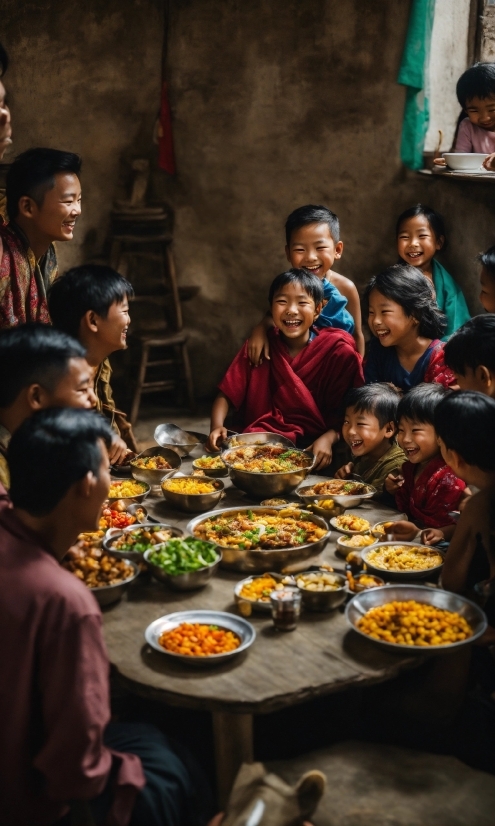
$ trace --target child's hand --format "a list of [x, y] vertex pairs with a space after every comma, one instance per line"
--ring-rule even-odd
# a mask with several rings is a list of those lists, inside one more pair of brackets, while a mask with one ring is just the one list
[[444, 158], [435, 158], [433, 161], [433, 163], [437, 166], [442, 167], [446, 167], [446, 162]]
[[113, 439], [110, 447], [108, 452], [109, 456], [110, 463], [113, 465], [117, 465], [121, 463], [126, 457], [129, 451], [127, 446], [123, 439], [116, 435]]
[[394, 474], [390, 473], [386, 478], [384, 483], [385, 489], [388, 493], [394, 495], [397, 491], [404, 483], [404, 477], [400, 474]]
[[444, 532], [440, 529], [429, 528], [421, 531], [421, 543], [428, 545], [434, 545], [439, 543], [445, 541], [445, 537]]
[[332, 449], [335, 438], [335, 433], [331, 432], [332, 433], [326, 433], [319, 437], [313, 444], [308, 447], [308, 450], [313, 452], [316, 458], [316, 462], [313, 468], [313, 471], [321, 470], [328, 466], [332, 460]]
[[483, 162], [483, 167], [489, 171], [495, 171], [495, 153], [492, 153], [485, 158]]
[[458, 508], [460, 512], [462, 512], [468, 501], [473, 495], [472, 490], [468, 487], [466, 487], [463, 492], [462, 495], [461, 499], [458, 505]]
[[335, 478], [344, 480], [353, 472], [354, 464], [353, 462], [350, 462], [338, 469], [335, 473]]
[[269, 343], [265, 324], [262, 322], [255, 327], [248, 341], [248, 354], [250, 362], [254, 366], [259, 366], [262, 362], [263, 358], [270, 360], [269, 349]]
[[391, 533], [394, 541], [404, 542], [413, 541], [418, 532], [418, 528], [414, 523], [404, 520], [401, 520], [393, 523], [387, 533]]
[[209, 452], [216, 452], [220, 451], [222, 442], [227, 438], [228, 433], [225, 427], [221, 426], [216, 428], [212, 430], [205, 445], [206, 450]]

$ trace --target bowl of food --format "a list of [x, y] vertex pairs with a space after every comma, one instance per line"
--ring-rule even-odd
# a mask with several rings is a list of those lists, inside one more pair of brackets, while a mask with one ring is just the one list
[[102, 509], [102, 513], [99, 522], [99, 527], [101, 531], [118, 530], [122, 530], [135, 524], [148, 521], [148, 513], [146, 508], [138, 503], [133, 503], [129, 505], [120, 500], [114, 500], [111, 507], [109, 502], [105, 502]]
[[164, 480], [161, 485], [162, 493], [166, 501], [180, 510], [188, 512], [203, 512], [214, 507], [222, 497], [224, 489], [223, 481], [197, 476], [180, 476]]
[[394, 520], [388, 520], [379, 522], [372, 526], [371, 530], [371, 534], [377, 539], [381, 541], [385, 541], [387, 534], [393, 530], [394, 521], [400, 521], [396, 519]]
[[282, 496], [290, 493], [303, 481], [313, 468], [316, 459], [311, 453], [293, 448], [269, 443], [260, 445], [246, 445], [229, 449], [222, 454], [222, 458], [227, 466], [230, 477], [234, 485], [247, 493], [255, 499]]
[[221, 554], [213, 543], [207, 542], [191, 537], [184, 538], [172, 538], [160, 545], [145, 552], [144, 558], [154, 577], [175, 589], [183, 591], [196, 589], [204, 586], [214, 574], [221, 560]]
[[379, 576], [383, 576], [389, 580], [415, 580], [433, 576], [439, 573], [444, 563], [444, 554], [434, 547], [422, 545], [412, 542], [380, 542], [362, 551], [362, 558], [368, 571]]
[[335, 609], [345, 601], [347, 593], [346, 590], [346, 577], [340, 574], [328, 571], [320, 570], [322, 571], [308, 571], [296, 574], [294, 577], [297, 588], [301, 591], [303, 607], [311, 611], [327, 611]]
[[369, 534], [356, 534], [352, 535], [347, 535], [339, 537], [336, 542], [337, 547], [343, 556], [347, 556], [348, 553], [353, 550], [361, 550], [376, 545], [377, 541], [374, 537]]
[[164, 523], [148, 523], [137, 526], [136, 525], [114, 533], [104, 539], [103, 546], [106, 551], [118, 557], [129, 559], [135, 562], [142, 562], [146, 551], [164, 543], [174, 537], [183, 537], [183, 530]]
[[228, 612], [208, 610], [188, 610], [163, 616], [151, 623], [145, 631], [146, 642], [155, 650], [166, 656], [189, 666], [206, 667], [224, 663], [248, 649], [254, 642], [256, 634], [252, 625], [244, 619]]
[[293, 506], [281, 509], [256, 506], [251, 508], [233, 507], [196, 517], [190, 521], [187, 527], [189, 533], [199, 538], [214, 542], [223, 555], [222, 568], [252, 572], [280, 571], [288, 565], [305, 560], [320, 553], [328, 541], [330, 534], [327, 524], [322, 518]]
[[363, 518], [353, 514], [346, 513], [330, 519], [330, 524], [337, 530], [350, 536], [355, 535], [360, 535], [369, 533], [371, 526], [369, 521]]
[[273, 497], [261, 501], [260, 504], [261, 506], [281, 508], [282, 507], [284, 508], [292, 504], [290, 500], [279, 497]]
[[347, 587], [350, 593], [355, 594], [373, 588], [385, 586], [385, 581], [381, 578], [366, 572], [358, 573], [353, 575], [349, 570], [346, 574], [347, 580]]
[[295, 444], [288, 438], [272, 432], [252, 432], [250, 433], [231, 433], [223, 444], [225, 450], [236, 447], [248, 446], [260, 446], [269, 444], [274, 446], [283, 447], [285, 446], [295, 448]]
[[206, 454], [201, 457], [194, 460], [192, 464], [194, 469], [202, 471], [207, 476], [214, 478], [224, 477], [228, 475], [228, 470], [220, 455], [210, 455]]
[[328, 479], [327, 480], [300, 487], [296, 490], [296, 494], [308, 504], [316, 500], [328, 498], [334, 499], [337, 504], [345, 508], [356, 507], [360, 505], [362, 501], [370, 498], [376, 494], [376, 489], [370, 485], [352, 480]]
[[324, 497], [321, 499], [310, 500], [307, 504], [308, 510], [320, 516], [322, 516], [329, 522], [331, 518], [338, 516], [344, 512], [345, 508], [337, 503], [333, 498]]
[[409, 584], [397, 584], [366, 590], [352, 598], [346, 608], [346, 618], [349, 624], [360, 636], [389, 651], [431, 653], [446, 653], [467, 644], [471, 644], [483, 634], [487, 627], [487, 620], [481, 608], [461, 595], [425, 586]]
[[108, 496], [109, 507], [111, 508], [118, 500], [122, 500], [125, 505], [129, 505], [136, 502], [141, 503], [149, 493], [151, 488], [149, 484], [131, 479], [113, 480], [110, 485]]
[[448, 167], [453, 170], [466, 172], [467, 171], [486, 171], [482, 165], [487, 155], [483, 153], [476, 153], [442, 153]]
[[234, 589], [235, 601], [242, 616], [250, 616], [253, 611], [257, 610], [270, 613], [271, 609], [270, 596], [274, 590], [283, 589], [283, 575], [272, 572], [259, 575], [254, 575], [246, 578], [237, 583]]
[[152, 485], [159, 485], [162, 479], [178, 471], [181, 466], [181, 459], [179, 455], [171, 449], [160, 447], [152, 447], [138, 454], [130, 463], [133, 478], [137, 480]]
[[97, 546], [89, 547], [74, 546], [70, 549], [62, 562], [62, 566], [72, 573], [79, 579], [91, 590], [101, 607], [111, 604], [121, 599], [124, 592], [140, 573], [138, 566], [128, 559], [119, 559], [112, 555], [108, 555]]
[[190, 454], [196, 448], [205, 444], [208, 438], [206, 434], [199, 433], [192, 431], [183, 431], [175, 425], [170, 423], [158, 425], [154, 432], [154, 439], [160, 447], [168, 448], [174, 451], [182, 458]]

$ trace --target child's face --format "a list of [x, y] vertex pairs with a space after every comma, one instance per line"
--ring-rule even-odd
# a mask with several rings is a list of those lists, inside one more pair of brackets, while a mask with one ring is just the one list
[[439, 447], [435, 430], [432, 424], [411, 420], [403, 417], [399, 420], [397, 439], [399, 445], [405, 452], [408, 460], [414, 464], [419, 464], [430, 460], [439, 453]]
[[491, 276], [484, 266], [482, 267], [480, 277], [481, 292], [479, 297], [480, 301], [486, 312], [495, 313], [495, 278]]
[[32, 405], [34, 409], [42, 409], [54, 407], [61, 408], [76, 408], [89, 409], [96, 406], [96, 397], [94, 391], [92, 371], [87, 362], [84, 358], [71, 358], [68, 363], [68, 369], [51, 392], [39, 385], [30, 388], [30, 395], [32, 399]]
[[479, 392], [489, 396], [495, 399], [495, 375], [485, 365], [480, 365], [474, 370], [466, 365], [464, 375], [454, 372], [456, 382], [460, 390], [467, 390]]
[[331, 235], [329, 227], [326, 223], [316, 223], [303, 226], [292, 232], [289, 246], [285, 248], [287, 259], [294, 268], [305, 268], [323, 280], [327, 271], [332, 269], [335, 259], [342, 257], [343, 245], [341, 241], [335, 243]]
[[273, 299], [271, 309], [273, 321], [275, 325], [287, 339], [294, 340], [298, 339], [306, 334], [318, 315], [319, 309], [315, 307], [314, 300], [304, 290], [300, 284], [292, 283], [284, 285]]
[[419, 215], [406, 220], [400, 225], [397, 240], [399, 257], [410, 265], [420, 268], [427, 268], [436, 252], [441, 249], [444, 243], [444, 237], [437, 239], [426, 217], [422, 215]]
[[350, 448], [354, 457], [364, 456], [383, 446], [384, 441], [388, 443], [394, 432], [394, 426], [392, 422], [388, 423], [383, 427], [381, 427], [377, 417], [371, 412], [356, 411], [355, 408], [349, 407], [346, 410], [342, 431], [343, 438]]
[[470, 121], [475, 125], [483, 129], [490, 131], [495, 131], [495, 95], [491, 95], [487, 98], [480, 98], [476, 97], [466, 102], [465, 110]]
[[78, 177], [73, 174], [58, 173], [55, 177], [54, 187], [46, 192], [42, 203], [39, 208], [34, 200], [26, 196], [20, 199], [19, 208], [21, 215], [31, 220], [38, 233], [53, 241], [67, 241], [72, 240], [76, 222], [81, 213], [81, 187]]
[[368, 323], [373, 334], [378, 337], [381, 344], [386, 347], [398, 345], [406, 338], [416, 334], [418, 323], [414, 317], [408, 317], [400, 304], [386, 297], [375, 289], [370, 293], [369, 300]]
[[93, 324], [91, 328], [97, 334], [99, 347], [109, 353], [127, 348], [127, 333], [130, 322], [128, 299], [127, 298], [121, 303], [114, 302], [111, 306], [105, 319], [93, 313]]

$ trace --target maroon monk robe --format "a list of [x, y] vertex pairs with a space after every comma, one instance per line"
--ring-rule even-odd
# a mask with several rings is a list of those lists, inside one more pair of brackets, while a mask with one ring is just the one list
[[37, 826], [55, 821], [68, 812], [67, 801], [94, 798], [104, 790], [113, 763], [117, 768], [116, 788], [112, 813], [114, 826], [127, 826], [137, 791], [145, 785], [140, 759], [134, 755], [112, 752], [102, 744], [103, 732], [110, 718], [109, 687], [109, 664], [102, 636], [100, 609], [88, 588], [72, 574], [62, 568], [57, 561], [40, 543], [39, 539], [18, 520], [13, 511], [3, 508], [0, 512], [0, 822], [5, 826]]
[[356, 351], [353, 338], [341, 329], [327, 328], [317, 331], [313, 339], [293, 359], [277, 328], [269, 331], [270, 347], [270, 360], [266, 360], [258, 367], [251, 367], [246, 343], [236, 356], [219, 386], [220, 391], [228, 398], [238, 413], [239, 425], [244, 432], [269, 431], [286, 436], [295, 442], [303, 437], [317, 438], [329, 429], [340, 430], [343, 416], [343, 398], [350, 388], [362, 386], [364, 382], [361, 357]]

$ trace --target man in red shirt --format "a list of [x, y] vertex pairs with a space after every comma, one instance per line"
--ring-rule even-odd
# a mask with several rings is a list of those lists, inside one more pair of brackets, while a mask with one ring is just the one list
[[[29, 417], [13, 434], [9, 447], [12, 508], [0, 507], [0, 791], [0, 822], [5, 826], [43, 826], [66, 822], [70, 801], [90, 801], [96, 822], [122, 826], [196, 826], [204, 822], [197, 811], [194, 784], [186, 767], [169, 748], [164, 737], [150, 726], [114, 723], [105, 731], [110, 718], [109, 665], [102, 635], [100, 609], [88, 588], [59, 564], [69, 547], [75, 543], [80, 532], [96, 530], [102, 504], [110, 488], [108, 450], [113, 434], [108, 422], [90, 410], [48, 409]], [[108, 747], [104, 741], [111, 742], [117, 750]]]

